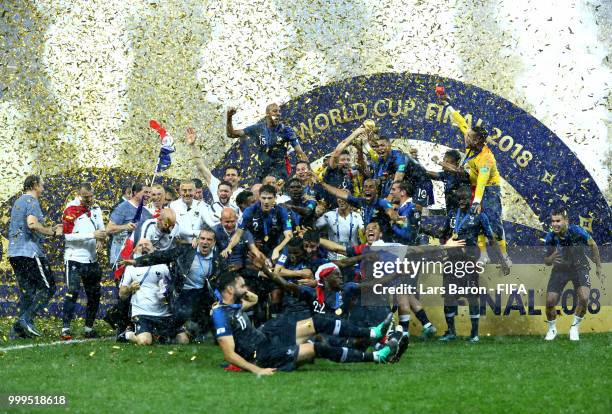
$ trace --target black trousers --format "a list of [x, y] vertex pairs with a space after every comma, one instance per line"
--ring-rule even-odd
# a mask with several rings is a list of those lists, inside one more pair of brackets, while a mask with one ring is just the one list
[[100, 285], [102, 273], [98, 263], [81, 263], [74, 261], [68, 261], [66, 264], [66, 284], [67, 290], [63, 310], [63, 321], [64, 327], [69, 327], [71, 319], [73, 319], [81, 284], [82, 283], [87, 299], [85, 326], [92, 327], [99, 307], [100, 299]]
[[47, 259], [43, 257], [36, 257], [32, 258], [23, 256], [8, 257], [14, 272], [20, 291], [19, 309], [21, 318], [31, 322], [38, 312], [46, 307], [55, 292], [56, 288], [55, 281]]

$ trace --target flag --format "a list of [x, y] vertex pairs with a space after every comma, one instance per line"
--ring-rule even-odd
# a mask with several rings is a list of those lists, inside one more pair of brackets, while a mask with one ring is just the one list
[[[130, 259], [135, 246], [135, 238], [136, 228], [130, 235], [124, 244], [119, 256], [120, 259]], [[131, 222], [135, 224], [139, 223], [142, 215], [144, 196], [140, 201], [140, 202], [134, 217]], [[114, 272], [115, 280], [119, 280], [123, 275], [125, 271], [125, 265], [120, 265]]]
[[160, 137], [161, 141], [161, 146], [159, 154], [158, 159], [157, 167], [155, 172], [157, 173], [167, 170], [171, 165], [171, 154], [176, 151], [174, 143], [174, 139], [171, 135], [167, 133], [166, 129], [161, 126], [156, 120], [150, 120], [149, 125], [151, 128], [157, 131]]

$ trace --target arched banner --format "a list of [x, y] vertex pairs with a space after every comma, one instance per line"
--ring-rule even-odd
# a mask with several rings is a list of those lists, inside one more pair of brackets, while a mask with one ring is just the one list
[[[608, 244], [612, 241], [610, 229], [612, 217], [609, 205], [597, 185], [576, 155], [553, 132], [531, 115], [510, 102], [488, 91], [456, 80], [430, 75], [407, 73], [383, 73], [367, 76], [360, 76], [319, 87], [282, 105], [283, 122], [293, 127], [300, 139], [303, 148], [312, 161], [332, 151], [337, 144], [366, 119], [374, 119], [384, 135], [398, 139], [413, 139], [440, 144], [464, 151], [463, 138], [456, 127], [452, 126], [448, 112], [436, 102], [435, 84], [442, 84], [453, 99], [453, 106], [472, 124], [483, 124], [490, 132], [489, 145], [495, 155], [501, 175], [525, 200], [542, 223], [548, 222], [551, 210], [560, 205], [565, 205], [570, 213], [570, 220], [588, 229], [598, 244]], [[219, 174], [224, 166], [239, 163], [244, 178], [257, 177], [257, 145], [247, 141], [233, 146], [214, 173]], [[519, 231], [508, 243], [518, 245], [533, 245], [533, 232]]]

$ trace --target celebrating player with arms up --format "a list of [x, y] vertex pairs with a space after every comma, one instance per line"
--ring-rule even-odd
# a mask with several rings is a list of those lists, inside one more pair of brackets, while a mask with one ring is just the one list
[[574, 320], [569, 332], [570, 341], [579, 341], [579, 326], [586, 313], [587, 302], [591, 284], [589, 274], [590, 267], [585, 250], [586, 245], [590, 247], [593, 260], [596, 265], [596, 274], [602, 281], [604, 276], [597, 244], [586, 230], [579, 226], [569, 224], [567, 213], [564, 209], [554, 209], [551, 215], [551, 225], [552, 229], [546, 236], [545, 241], [547, 252], [544, 261], [547, 266], [553, 266], [547, 289], [546, 313], [547, 317], [548, 329], [545, 340], [554, 340], [557, 334], [556, 321], [556, 306], [564, 287], [570, 280], [578, 296], [578, 303], [574, 317]]
[[[501, 179], [494, 156], [490, 148], [486, 145], [488, 134], [484, 127], [476, 126], [470, 128], [464, 117], [459, 114], [449, 103], [449, 98], [443, 94], [442, 102], [450, 113], [452, 119], [464, 135], [466, 150], [466, 155], [461, 165], [469, 168], [469, 177], [472, 188], [475, 189], [472, 204], [472, 210], [477, 214], [482, 211], [486, 213], [501, 251], [506, 267], [512, 267], [512, 261], [508, 255], [502, 219], [502, 209], [500, 185]], [[481, 253], [479, 261], [486, 263], [490, 261], [486, 252], [486, 244], [484, 236], [480, 236], [478, 242]]]
[[264, 150], [259, 152], [259, 157], [262, 162], [262, 166], [260, 179], [271, 173], [280, 178], [287, 179], [288, 175], [285, 166], [285, 157], [287, 152], [286, 145], [288, 143], [292, 146], [300, 160], [307, 161], [308, 159], [301, 147], [298, 139], [295, 133], [291, 127], [281, 123], [281, 111], [279, 105], [275, 103], [271, 103], [266, 108], [266, 115], [265, 119], [244, 129], [235, 129], [233, 126], [233, 117], [236, 112], [236, 108], [230, 108], [227, 112], [227, 123], [226, 128], [227, 136], [231, 138], [241, 138], [248, 136], [258, 140], [258, 149]]

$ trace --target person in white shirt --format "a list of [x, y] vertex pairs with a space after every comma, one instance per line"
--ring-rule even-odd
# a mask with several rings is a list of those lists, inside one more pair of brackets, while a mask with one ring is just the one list
[[169, 208], [173, 210], [176, 214], [178, 223], [180, 227], [180, 232], [182, 236], [192, 239], [198, 237], [201, 229], [205, 227], [213, 227], [215, 223], [212, 217], [212, 211], [209, 205], [203, 201], [194, 200], [193, 196], [195, 187], [192, 181], [188, 179], [180, 183], [179, 191], [181, 198], [170, 203]]
[[167, 250], [176, 247], [176, 243], [181, 238], [180, 227], [176, 221], [176, 214], [171, 208], [164, 208], [159, 212], [159, 217], [150, 219], [144, 222], [142, 226], [140, 237], [149, 240], [156, 250]]
[[[124, 334], [126, 339], [139, 345], [150, 345], [153, 341], [153, 336], [159, 337], [163, 341], [173, 340], [181, 344], [189, 343], [189, 339], [183, 328], [176, 322], [171, 314], [170, 309], [165, 297], [167, 282], [170, 278], [168, 266], [164, 264], [141, 267], [127, 266], [120, 284], [119, 297], [126, 300], [131, 294], [131, 317], [134, 324], [135, 331], [127, 330]], [[134, 258], [153, 252], [154, 248], [151, 242], [146, 239], [140, 239], [134, 251]]]
[[164, 187], [160, 184], [155, 184], [151, 187], [150, 202], [146, 207], [151, 214], [153, 218], [159, 217], [161, 210], [166, 207], [166, 196]]
[[[327, 231], [327, 239], [347, 247], [360, 244], [359, 234], [364, 228], [363, 221], [361, 215], [356, 212], [352, 211], [350, 205], [342, 199], [337, 199], [338, 208], [327, 212], [317, 219], [316, 224], [317, 229]], [[329, 260], [334, 260], [344, 257], [338, 253], [330, 252]]]
[[[219, 201], [218, 188], [222, 181], [215, 177], [204, 162], [200, 152], [196, 145], [197, 135], [195, 129], [191, 127], [187, 129], [186, 142], [191, 149], [193, 159], [195, 162], [197, 170], [204, 178], [215, 203]], [[229, 203], [234, 206], [236, 205], [236, 198], [239, 193], [245, 190], [245, 188], [239, 186], [240, 180], [241, 179], [238, 167], [232, 165], [225, 168], [225, 171], [223, 177], [223, 181], [229, 182], [231, 186], [231, 193]]]
[[63, 326], [60, 337], [63, 341], [72, 339], [70, 325], [73, 318], [80, 289], [81, 281], [87, 297], [87, 303], [84, 336], [88, 338], [98, 337], [93, 327], [100, 300], [100, 286], [102, 275], [97, 256], [97, 247], [102, 247], [102, 242], [107, 237], [100, 207], [93, 205], [93, 191], [90, 183], [82, 183], [78, 191], [78, 197], [69, 203], [63, 213], [63, 230], [65, 238], [65, 252], [64, 257], [67, 293], [63, 304]]
[[222, 181], [218, 186], [217, 191], [217, 200], [211, 205], [211, 209], [213, 214], [213, 219], [216, 224], [220, 224], [221, 216], [223, 209], [228, 208], [232, 209], [234, 212], [238, 213], [239, 209], [236, 204], [231, 201], [232, 191], [232, 187], [230, 183], [226, 181]]

